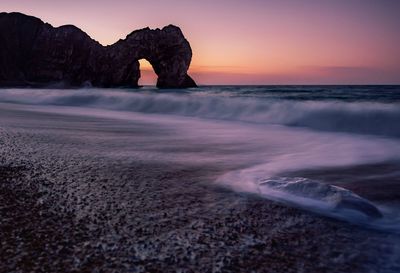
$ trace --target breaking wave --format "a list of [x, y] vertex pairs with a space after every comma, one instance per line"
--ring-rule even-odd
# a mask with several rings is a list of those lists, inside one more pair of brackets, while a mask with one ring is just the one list
[[17, 90], [1, 90], [0, 95], [0, 102], [6, 102], [27, 104], [92, 107], [96, 108], [156, 114], [181, 115], [202, 118], [228, 120], [261, 124], [275, 124], [310, 128], [314, 130], [376, 135], [400, 138], [400, 109], [399, 104], [365, 102], [319, 101], [302, 101], [271, 99], [267, 97], [232, 97], [202, 92], [178, 93], [130, 92], [118, 90], [109, 90], [105, 91], [96, 89], [66, 90], [37, 90], [25, 89]]

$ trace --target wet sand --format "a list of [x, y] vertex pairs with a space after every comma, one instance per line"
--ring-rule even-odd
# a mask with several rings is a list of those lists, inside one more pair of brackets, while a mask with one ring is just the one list
[[[226, 169], [204, 162], [198, 163], [157, 160], [157, 153], [160, 149], [178, 153], [211, 151], [218, 147], [195, 145], [185, 145], [175, 140], [168, 126], [96, 117], [41, 113], [27, 107], [1, 104], [0, 110], [0, 233], [2, 238], [0, 248], [0, 272], [379, 272], [400, 272], [400, 235], [366, 229], [277, 204], [254, 195], [237, 193], [213, 184], [214, 179]], [[163, 146], [149, 146], [144, 144], [157, 139], [169, 141]]]

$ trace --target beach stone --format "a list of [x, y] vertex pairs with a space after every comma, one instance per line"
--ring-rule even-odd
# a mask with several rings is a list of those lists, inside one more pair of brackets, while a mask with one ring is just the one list
[[161, 29], [154, 29], [146, 28], [134, 31], [125, 38], [109, 46], [103, 46], [77, 27], [71, 25], [67, 25], [55, 28], [49, 24], [37, 18], [19, 13], [4, 13], [0, 14], [0, 86], [36, 86], [51, 85], [51, 87], [85, 86], [108, 87], [137, 87], [140, 76], [139, 59], [146, 59], [153, 66], [154, 72], [158, 75], [157, 88], [179, 88], [196, 87], [194, 80], [187, 74], [192, 56], [192, 50], [179, 27], [169, 25]]
[[[322, 202], [330, 208], [334, 210], [352, 210], [357, 211], [371, 218], [382, 218], [383, 216], [379, 209], [368, 200], [361, 197], [353, 192], [343, 188], [328, 184], [322, 183], [318, 181], [311, 180], [304, 178], [293, 178], [280, 177], [273, 179], [269, 179], [260, 182], [260, 187], [265, 187], [264, 192], [268, 193], [269, 190], [273, 190], [269, 194], [275, 195], [289, 202], [295, 202], [297, 196], [299, 197]], [[306, 202], [304, 200], [296, 202]]]

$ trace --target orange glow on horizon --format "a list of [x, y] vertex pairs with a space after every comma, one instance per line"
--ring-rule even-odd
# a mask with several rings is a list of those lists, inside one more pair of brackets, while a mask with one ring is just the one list
[[[0, 3], [1, 11], [17, 11], [36, 16], [54, 25], [75, 24], [104, 45], [111, 44], [124, 37], [133, 30], [145, 27], [157, 28], [171, 23], [180, 26], [192, 46], [193, 54], [192, 64], [189, 71], [191, 76], [201, 84], [335, 84], [400, 83], [400, 18], [396, 11], [400, 10], [400, 1], [348, 0], [329, 1], [309, 0], [299, 1], [255, 0], [187, 1], [175, 0], [165, 1], [151, 0], [140, 2], [124, 0], [116, 1], [101, 0], [95, 1], [59, 0], [56, 6], [52, 0], [22, 1], [5, 0]], [[151, 65], [141, 62], [142, 80], [154, 82]]]

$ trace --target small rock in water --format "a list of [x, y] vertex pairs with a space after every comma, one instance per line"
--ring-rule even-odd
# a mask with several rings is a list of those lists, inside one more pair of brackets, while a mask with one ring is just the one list
[[[276, 192], [287, 194], [297, 197], [305, 198], [326, 203], [335, 210], [344, 209], [354, 210], [360, 212], [369, 217], [374, 218], [379, 218], [383, 217], [382, 213], [372, 204], [367, 200], [348, 190], [335, 186], [303, 178], [292, 178], [281, 177], [270, 179], [260, 182], [260, 186], [264, 186], [273, 191]], [[294, 202], [288, 198], [288, 199], [289, 202]], [[275, 193], [269, 193], [273, 196]]]

